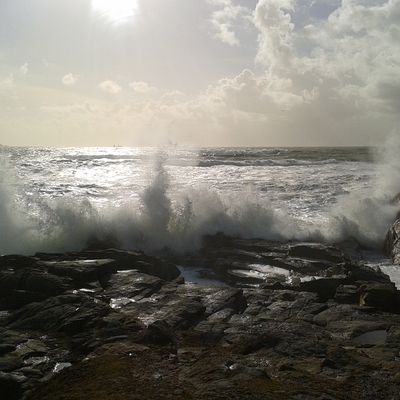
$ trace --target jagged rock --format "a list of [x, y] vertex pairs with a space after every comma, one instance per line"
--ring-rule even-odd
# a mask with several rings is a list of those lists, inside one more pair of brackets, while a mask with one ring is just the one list
[[389, 230], [385, 239], [384, 246], [385, 253], [392, 258], [393, 263], [400, 264], [400, 219], [397, 219], [393, 224]]
[[[217, 399], [250, 400], [267, 399], [308, 400], [325, 399], [346, 400], [352, 398], [363, 400], [393, 398], [400, 391], [400, 380], [396, 380], [398, 349], [400, 342], [400, 317], [397, 313], [398, 292], [385, 274], [351, 261], [342, 251], [330, 246], [301, 243], [280, 244], [261, 240], [230, 239], [220, 235], [209, 239], [199, 254], [170, 258], [179, 264], [203, 268], [208, 279], [218, 278], [224, 281], [201, 284], [183, 284], [178, 270], [171, 262], [139, 253], [114, 250], [95, 250], [52, 255], [38, 254], [33, 258], [3, 260], [1, 271], [22, 298], [37, 295], [39, 284], [31, 294], [27, 287], [19, 288], [19, 277], [37, 274], [67, 284], [60, 295], [57, 288], [52, 296], [45, 286], [48, 298], [27, 304], [0, 318], [0, 342], [6, 344], [0, 357], [0, 370], [22, 379], [21, 389], [27, 400], [79, 400], [83, 389], [86, 400], [106, 398], [110, 400], [141, 399]], [[249, 285], [249, 281], [228, 278], [232, 270], [261, 274], [261, 284]], [[65, 362], [71, 367], [55, 374], [55, 366]]]

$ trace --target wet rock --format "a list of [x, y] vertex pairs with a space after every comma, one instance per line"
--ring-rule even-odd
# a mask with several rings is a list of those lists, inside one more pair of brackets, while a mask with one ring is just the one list
[[339, 286], [344, 285], [347, 281], [347, 276], [339, 276], [337, 277], [314, 279], [300, 283], [300, 290], [313, 292], [317, 293], [320, 300], [325, 301], [334, 297]]
[[354, 304], [358, 303], [359, 299], [359, 290], [357, 286], [355, 285], [339, 285], [336, 290], [334, 298], [338, 303], [343, 303]]
[[96, 302], [91, 298], [82, 294], [72, 295], [68, 295], [56, 296], [39, 303], [33, 303], [25, 306], [12, 314], [9, 319], [11, 329], [26, 330], [41, 330], [47, 332], [60, 332], [71, 335], [89, 331], [90, 334], [90, 328], [98, 324], [102, 317], [108, 314], [110, 309], [106, 303]]
[[314, 260], [320, 260], [331, 261], [337, 263], [344, 262], [344, 255], [341, 250], [337, 248], [320, 244], [307, 243], [301, 244], [290, 245], [288, 253], [290, 257], [299, 257]]
[[142, 298], [150, 296], [161, 288], [165, 282], [161, 279], [157, 277], [141, 273], [137, 271], [123, 271], [112, 276], [105, 285], [105, 289], [104, 294], [110, 298], [116, 299], [121, 298], [132, 299], [132, 301], [137, 301]]
[[156, 276], [164, 280], [170, 281], [180, 277], [180, 271], [174, 264], [159, 258], [148, 256], [142, 253], [115, 249], [109, 249], [105, 250], [99, 250], [85, 251], [77, 253], [69, 253], [63, 256], [63, 258], [72, 259], [88, 259], [92, 260], [97, 259], [113, 259], [118, 270], [128, 270], [135, 269], [146, 274]]
[[385, 239], [384, 246], [385, 253], [392, 259], [395, 264], [400, 264], [400, 219], [397, 219], [393, 224], [389, 230]]
[[77, 286], [82, 286], [90, 282], [98, 281], [103, 284], [111, 275], [117, 272], [117, 268], [115, 260], [111, 259], [97, 259], [95, 260], [82, 260], [60, 261], [44, 261], [39, 264], [43, 266], [51, 273], [58, 276], [67, 277], [72, 279]]
[[362, 286], [360, 290], [361, 290], [360, 299], [360, 305], [374, 307], [384, 311], [387, 311], [396, 313], [400, 313], [400, 300], [398, 292], [393, 284], [370, 283]]
[[[67, 292], [46, 294], [47, 298], [27, 304], [5, 316], [0, 323], [0, 342], [8, 345], [0, 359], [3, 372], [24, 380], [21, 386], [28, 400], [79, 400], [83, 389], [86, 400], [105, 398], [119, 400], [131, 398], [150, 399], [175, 398], [189, 400], [223, 399], [252, 400], [263, 399], [312, 400], [324, 398], [339, 400], [354, 398], [364, 400], [393, 398], [400, 390], [397, 380], [400, 334], [400, 316], [397, 312], [398, 293], [385, 274], [352, 262], [342, 251], [330, 246], [301, 243], [280, 244], [262, 240], [232, 239], [219, 235], [208, 239], [199, 254], [170, 258], [181, 265], [192, 265], [224, 280], [225, 285], [210, 286], [207, 282], [184, 284], [179, 279], [179, 271], [170, 262], [139, 253], [114, 250], [94, 250], [53, 255], [37, 254], [34, 258], [21, 260], [19, 268], [10, 267], [12, 259], [5, 261], [0, 271], [17, 288], [20, 277], [34, 273], [66, 283]], [[231, 271], [264, 276], [258, 284], [248, 286], [248, 281], [232, 278]], [[55, 366], [64, 363], [70, 366], [55, 374]]]
[[72, 287], [72, 283], [70, 279], [56, 276], [48, 273], [45, 270], [37, 268], [33, 269], [23, 269], [13, 270], [9, 269], [0, 271], [0, 304], [3, 308], [10, 309], [16, 308], [34, 301], [40, 301], [53, 296], [59, 295]]

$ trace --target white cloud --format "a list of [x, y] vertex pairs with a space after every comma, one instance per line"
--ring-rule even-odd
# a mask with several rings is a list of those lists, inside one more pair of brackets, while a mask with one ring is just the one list
[[99, 84], [99, 88], [103, 91], [110, 94], [117, 94], [121, 92], [122, 90], [121, 86], [120, 86], [115, 82], [111, 80], [107, 80], [105, 81], [104, 81]]
[[63, 75], [62, 81], [61, 79], [63, 85], [68, 86], [74, 86], [77, 82], [79, 79], [79, 75], [73, 74], [74, 73], [69, 73], [64, 76]]
[[29, 69], [29, 65], [28, 63], [24, 63], [24, 64], [20, 66], [19, 70], [22, 75], [26, 75], [28, 73]]
[[235, 32], [235, 25], [241, 22], [250, 15], [250, 10], [242, 6], [234, 5], [231, 0], [208, 0], [208, 3], [218, 8], [212, 13], [210, 21], [215, 31], [215, 36], [223, 42], [231, 46], [239, 46], [240, 42]]
[[145, 82], [141, 81], [130, 82], [129, 86], [135, 93], [143, 95], [154, 95], [158, 94], [159, 90], [156, 87], [152, 86]]

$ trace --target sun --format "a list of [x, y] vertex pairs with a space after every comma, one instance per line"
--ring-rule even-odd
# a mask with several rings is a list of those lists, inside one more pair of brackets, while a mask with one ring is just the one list
[[138, 0], [92, 0], [92, 9], [96, 12], [114, 21], [118, 21], [134, 16], [137, 10], [138, 6]]

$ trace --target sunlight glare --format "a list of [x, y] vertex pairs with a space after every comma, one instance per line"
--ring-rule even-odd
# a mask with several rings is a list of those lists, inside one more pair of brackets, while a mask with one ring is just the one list
[[136, 0], [92, 0], [92, 6], [93, 10], [106, 17], [114, 21], [118, 21], [134, 16], [137, 10], [138, 5]]

